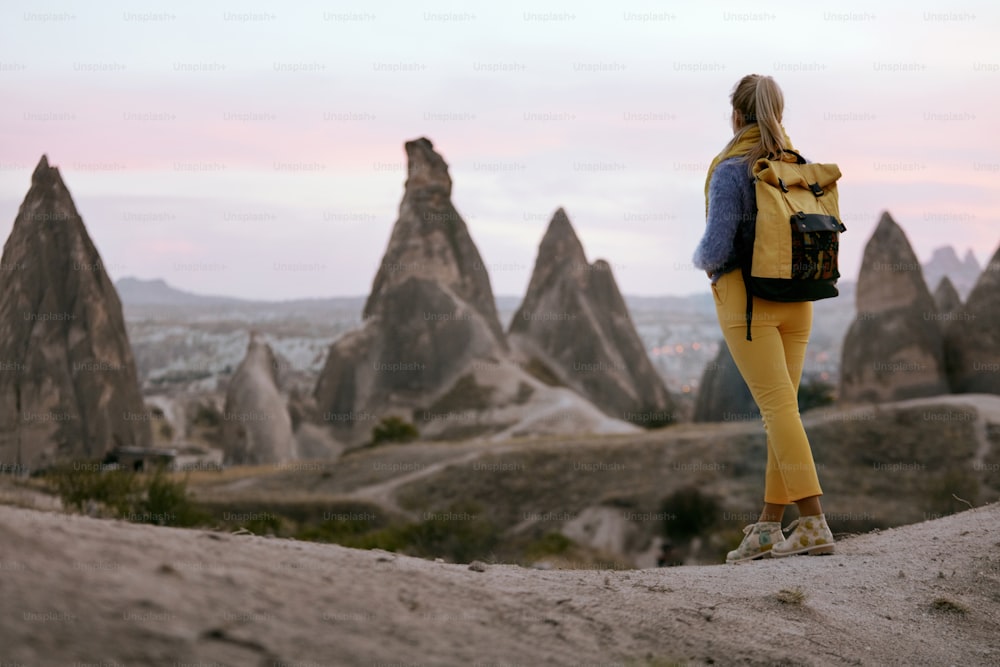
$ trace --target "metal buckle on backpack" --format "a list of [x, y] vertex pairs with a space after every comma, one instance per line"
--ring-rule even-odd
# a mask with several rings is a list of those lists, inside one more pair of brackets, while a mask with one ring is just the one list
[[813, 194], [817, 197], [823, 196], [824, 192], [818, 183], [813, 183], [808, 185]]
[[780, 187], [782, 191], [783, 192], [788, 194], [789, 190], [786, 186], [783, 181], [783, 179], [779, 178], [778, 181]]

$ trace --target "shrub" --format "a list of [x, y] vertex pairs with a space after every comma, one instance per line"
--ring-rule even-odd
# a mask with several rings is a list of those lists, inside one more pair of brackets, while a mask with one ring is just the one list
[[419, 437], [419, 433], [417, 429], [413, 424], [395, 416], [391, 416], [383, 419], [373, 428], [372, 433], [371, 446], [389, 442], [409, 442]]
[[424, 519], [415, 523], [397, 523], [356, 536], [347, 536], [337, 542], [345, 546], [367, 549], [376, 548], [426, 558], [440, 557], [456, 562], [469, 562], [476, 559], [487, 559], [500, 540], [500, 530], [494, 522], [482, 516], [477, 505], [470, 503], [455, 503], [443, 511], [426, 514]]
[[961, 615], [965, 615], [968, 613], [968, 609], [963, 605], [943, 597], [937, 597], [931, 603], [930, 608], [934, 611]]
[[573, 540], [561, 533], [555, 532], [549, 532], [527, 546], [524, 551], [525, 557], [530, 560], [536, 560], [546, 556], [565, 554], [574, 544]]
[[791, 588], [785, 588], [778, 591], [774, 596], [777, 601], [789, 605], [802, 605], [807, 597], [806, 594], [801, 587], [796, 586]]
[[197, 508], [187, 494], [187, 480], [175, 481], [161, 468], [157, 468], [152, 474], [147, 474], [139, 483], [141, 494], [135, 503], [136, 514], [131, 520], [138, 522], [183, 527], [188, 527], [204, 524], [209, 518], [205, 512]]
[[719, 516], [719, 505], [715, 498], [704, 494], [699, 489], [692, 487], [687, 487], [678, 490], [663, 500], [661, 504], [661, 511], [664, 515], [663, 531], [665, 535], [673, 540], [687, 540], [709, 529], [715, 525]]
[[117, 469], [109, 469], [97, 461], [79, 461], [59, 465], [47, 471], [44, 476], [62, 501], [65, 507], [74, 508], [82, 512], [87, 510], [91, 502], [101, 503], [117, 518], [127, 514], [133, 502], [133, 498], [137, 491], [137, 481], [134, 472]]
[[835, 403], [835, 389], [834, 385], [815, 377], [806, 379], [800, 384], [798, 395], [798, 403], [800, 412], [804, 412], [810, 409], [820, 407], [832, 405]]
[[[491, 521], [483, 517], [477, 512], [478, 508], [469, 507], [454, 507], [442, 513], [436, 513], [423, 521], [410, 527], [406, 534], [411, 552], [415, 555], [427, 557], [441, 557], [448, 558], [456, 562], [468, 562], [475, 559], [487, 557], [489, 553], [499, 542], [499, 530]], [[456, 514], [464, 518], [448, 518]]]
[[97, 462], [85, 461], [61, 465], [48, 471], [45, 476], [66, 507], [86, 511], [92, 503], [98, 503], [114, 517], [140, 523], [151, 523], [159, 525], [182, 526], [201, 525], [208, 517], [196, 508], [187, 494], [186, 481], [174, 481], [161, 467], [147, 474], [121, 469], [109, 469]]
[[160, 434], [164, 439], [168, 441], [172, 440], [174, 434], [174, 430], [169, 422], [164, 421], [160, 424], [159, 429]]
[[360, 502], [336, 502], [325, 507], [322, 520], [318, 517], [304, 517], [299, 529], [295, 535], [296, 539], [313, 541], [337, 543], [345, 546], [358, 547], [371, 534], [386, 527], [389, 523], [382, 508], [377, 505]]
[[210, 428], [220, 426], [222, 422], [222, 415], [214, 406], [201, 403], [197, 407], [193, 422], [194, 426], [201, 426]]
[[660, 410], [648, 410], [633, 414], [636, 415], [632, 417], [626, 417], [627, 421], [648, 430], [660, 429], [675, 423], [675, 417], [673, 413]]

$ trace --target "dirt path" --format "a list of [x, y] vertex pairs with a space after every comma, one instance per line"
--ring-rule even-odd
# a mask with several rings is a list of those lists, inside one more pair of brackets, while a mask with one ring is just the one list
[[834, 556], [793, 558], [742, 564], [624, 571], [592, 570], [536, 570], [489, 564], [482, 573], [461, 565], [313, 543], [138, 525], [0, 506], [0, 658], [7, 663], [30, 665], [108, 664], [151, 665], [186, 663], [273, 667], [277, 664], [342, 665], [626, 665], [990, 665], [1000, 661], [1000, 508], [995, 504], [946, 518], [843, 540]]
[[478, 449], [430, 464], [413, 471], [379, 483], [355, 489], [348, 496], [377, 503], [384, 508], [415, 520], [419, 518], [413, 512], [406, 510], [399, 505], [395, 495], [397, 490], [403, 486], [435, 474], [450, 466], [469, 463], [485, 455], [495, 455], [505, 453], [513, 448], [500, 445], [493, 445], [488, 449]]

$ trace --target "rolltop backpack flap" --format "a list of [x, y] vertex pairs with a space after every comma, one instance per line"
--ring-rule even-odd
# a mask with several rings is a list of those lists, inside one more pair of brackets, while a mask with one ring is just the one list
[[834, 164], [809, 164], [797, 165], [779, 161], [770, 177], [778, 177], [778, 190], [783, 183], [788, 192], [782, 191], [791, 213], [805, 213], [811, 215], [822, 215], [831, 217], [839, 223], [840, 218], [837, 182], [841, 174], [838, 166]]
[[[755, 166], [756, 185], [759, 211], [765, 203], [764, 210], [769, 214], [781, 215], [787, 223], [792, 215], [799, 212], [828, 215], [840, 221], [837, 182], [842, 174], [837, 164], [823, 164], [817, 163], [799, 164], [761, 159]], [[762, 194], [766, 201], [761, 201]]]
[[786, 151], [780, 160], [760, 159], [754, 166], [757, 212], [751, 268], [753, 293], [760, 297], [780, 301], [815, 300], [837, 295], [835, 283], [839, 276], [837, 261], [839, 246], [839, 233], [847, 230], [840, 221], [837, 181], [842, 174], [836, 164], [807, 163], [798, 154]]

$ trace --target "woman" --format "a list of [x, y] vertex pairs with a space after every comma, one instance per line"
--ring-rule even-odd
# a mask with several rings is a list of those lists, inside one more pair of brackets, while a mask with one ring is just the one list
[[[731, 93], [733, 137], [711, 164], [706, 181], [706, 231], [695, 252], [693, 263], [709, 275], [719, 322], [728, 347], [761, 412], [767, 434], [767, 461], [763, 509], [757, 522], [744, 528], [745, 537], [737, 549], [727, 554], [728, 564], [769, 556], [833, 553], [833, 538], [820, 503], [822, 493], [808, 440], [798, 411], [797, 394], [812, 322], [812, 302], [780, 303], [753, 297], [752, 340], [747, 340], [746, 295], [738, 249], [740, 237], [756, 217], [755, 189], [750, 171], [757, 160], [793, 147], [781, 124], [784, 97], [773, 78], [754, 74], [742, 78]], [[795, 530], [785, 539], [780, 526], [786, 504], [797, 504], [800, 517], [788, 527]]]

